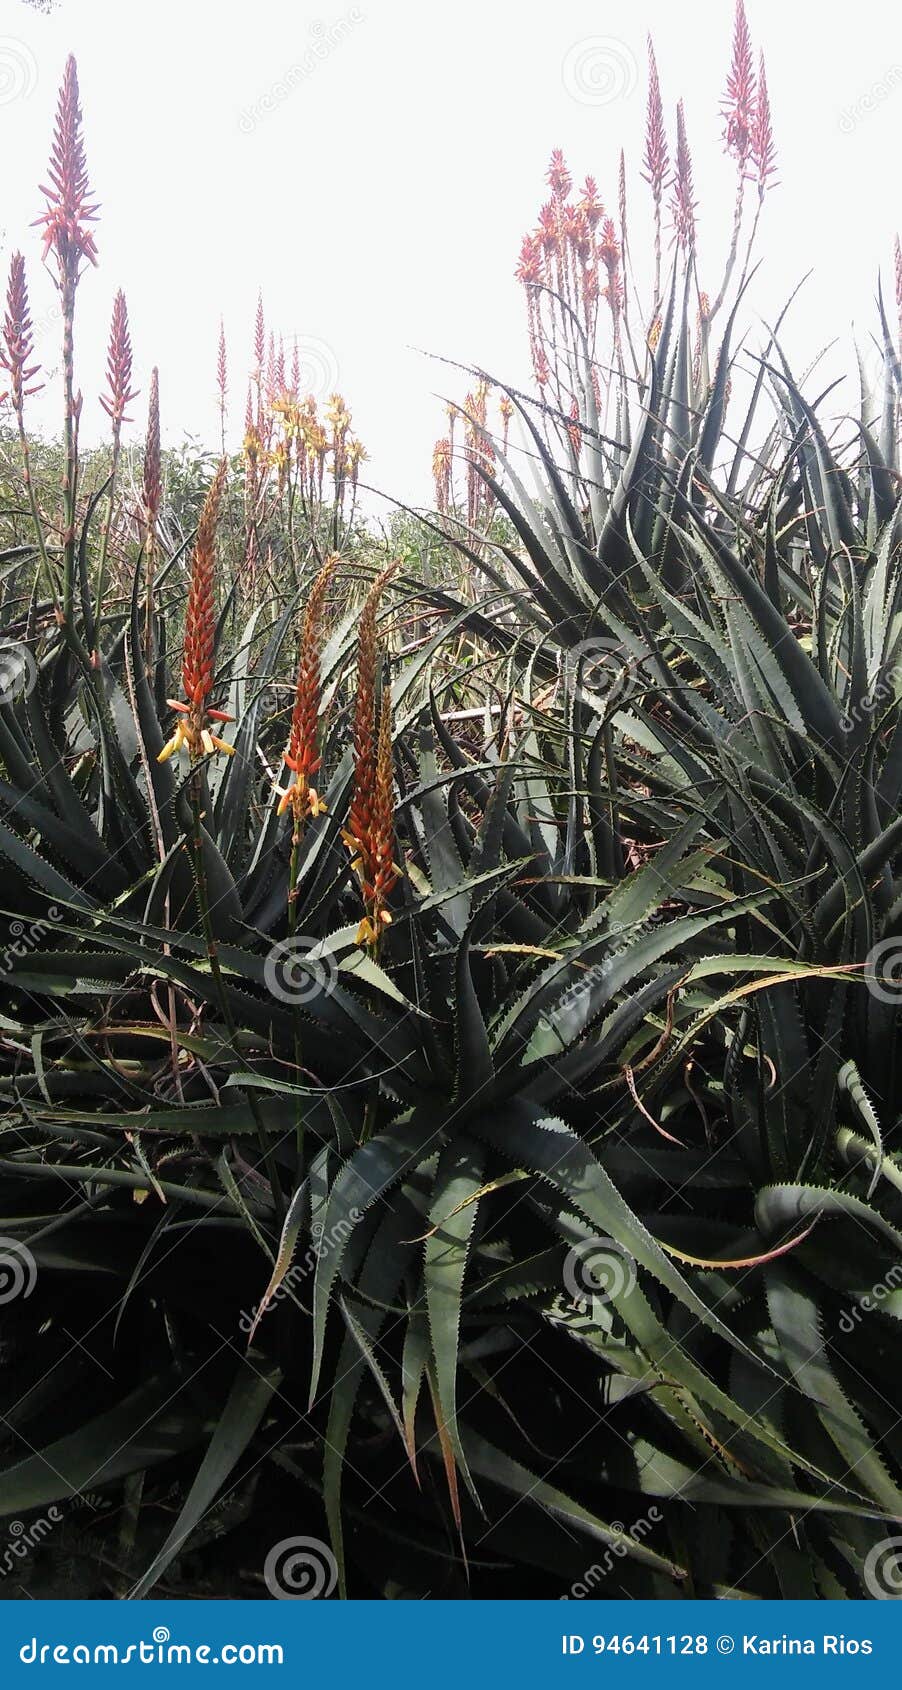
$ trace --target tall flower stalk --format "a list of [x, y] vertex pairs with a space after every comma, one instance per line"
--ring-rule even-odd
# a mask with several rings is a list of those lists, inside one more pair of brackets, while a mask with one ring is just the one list
[[115, 509], [116, 483], [121, 447], [121, 431], [123, 422], [132, 420], [126, 416], [126, 407], [137, 395], [137, 390], [131, 388], [133, 360], [126, 299], [121, 289], [116, 294], [111, 323], [107, 357], [107, 375], [108, 391], [100, 397], [101, 406], [110, 418], [112, 427], [112, 446], [108, 506], [98, 566], [95, 601], [95, 630], [99, 629], [106, 581], [108, 552]]
[[143, 466], [141, 518], [145, 571], [145, 607], [144, 648], [145, 666], [149, 675], [153, 660], [153, 597], [155, 574], [158, 523], [162, 492], [159, 392], [158, 369], [154, 366], [151, 376], [148, 416]]
[[[285, 788], [275, 788], [279, 795], [278, 815], [292, 811], [295, 842], [301, 838], [305, 821], [325, 812], [325, 806], [311, 780], [321, 768], [320, 741], [320, 718], [322, 705], [321, 666], [323, 631], [323, 617], [326, 595], [339, 561], [339, 554], [331, 554], [325, 561], [311, 586], [302, 621], [299, 666], [288, 743], [283, 760], [294, 777]], [[293, 879], [290, 897], [295, 892]]]
[[226, 457], [226, 432], [228, 379], [227, 370], [227, 354], [224, 325], [221, 318], [220, 324], [217, 357], [217, 381], [218, 403], [220, 418], [221, 456]]
[[642, 175], [651, 188], [654, 208], [654, 313], [657, 309], [661, 295], [662, 232], [662, 202], [669, 172], [669, 154], [658, 71], [652, 42], [650, 36], [647, 43], [648, 59], [648, 85], [645, 146]]
[[90, 224], [96, 220], [98, 207], [92, 202], [86, 162], [76, 61], [69, 55], [60, 92], [47, 183], [41, 189], [48, 207], [37, 223], [43, 231], [43, 260], [53, 260], [61, 303], [63, 327], [64, 458], [63, 483], [63, 621], [71, 627], [75, 587], [76, 559], [76, 519], [78, 480], [78, 429], [83, 397], [74, 390], [74, 323], [76, 292], [85, 263], [96, 264], [97, 250]]
[[232, 755], [234, 748], [212, 732], [211, 725], [229, 722], [234, 718], [209, 705], [213, 689], [216, 622], [215, 589], [216, 534], [227, 466], [224, 458], [220, 463], [205, 499], [198, 525], [186, 615], [182, 675], [184, 699], [167, 701], [177, 715], [174, 733], [158, 755], [158, 761], [162, 762], [186, 748], [192, 764], [217, 751]]
[[358, 878], [364, 910], [355, 942], [376, 956], [386, 927], [392, 922], [387, 902], [401, 872], [394, 861], [394, 790], [392, 748], [391, 698], [389, 689], [379, 685], [383, 647], [378, 632], [378, 611], [384, 589], [400, 565], [393, 561], [376, 579], [364, 606], [358, 635], [357, 692], [354, 734], [354, 786], [344, 840], [352, 855], [352, 867]]
[[31, 468], [30, 450], [24, 420], [24, 402], [27, 397], [40, 391], [42, 383], [34, 381], [41, 367], [34, 361], [33, 330], [30, 312], [24, 258], [20, 252], [15, 252], [11, 260], [0, 352], [0, 364], [10, 377], [9, 398], [16, 416], [23, 464], [23, 476], [38, 547], [50, 597], [57, 603], [57, 590], [53, 570], [47, 553], [43, 522], [37, 504]]

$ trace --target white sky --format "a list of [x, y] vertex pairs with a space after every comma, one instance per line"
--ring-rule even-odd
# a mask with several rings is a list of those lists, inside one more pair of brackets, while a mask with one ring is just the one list
[[[715, 290], [732, 201], [733, 167], [722, 155], [718, 109], [729, 56], [733, 0], [645, 0], [630, 9], [580, 0], [457, 0], [449, 6], [414, 0], [318, 0], [257, 0], [231, 7], [205, 0], [60, 0], [48, 15], [22, 0], [0, 0], [0, 119], [2, 266], [16, 244], [25, 250], [43, 360], [58, 364], [53, 287], [38, 265], [37, 218], [57, 90], [67, 50], [78, 55], [90, 176], [101, 204], [99, 269], [85, 278], [79, 294], [78, 377], [85, 395], [84, 438], [98, 438], [103, 420], [98, 404], [111, 303], [119, 284], [127, 292], [140, 394], [130, 435], [141, 437], [150, 366], [159, 363], [164, 437], [172, 445], [188, 434], [216, 444], [215, 361], [220, 312], [228, 335], [234, 443], [240, 438], [256, 293], [262, 284], [268, 323], [299, 339], [321, 386], [338, 382], [370, 453], [367, 479], [404, 499], [429, 497], [431, 448], [445, 421], [435, 392], [462, 399], [466, 379], [420, 355], [419, 347], [522, 381], [526, 366], [523, 301], [513, 274], [521, 235], [536, 220], [550, 149], [561, 146], [577, 180], [592, 171], [606, 202], [615, 205], [619, 147], [628, 153], [631, 227], [638, 232], [649, 205], [638, 174], [644, 116], [646, 31], [653, 34], [668, 117], [682, 94], [695, 163], [704, 284]], [[857, 0], [855, 8], [747, 0], [753, 40], [767, 58], [781, 184], [769, 198], [758, 255], [765, 259], [753, 306], [768, 316], [807, 269], [815, 270], [784, 334], [785, 348], [798, 371], [822, 342], [870, 327], [878, 266], [892, 298], [892, 238], [900, 222], [898, 144], [902, 119], [902, 20], [886, 0]], [[34, 418], [56, 427], [53, 404], [36, 400]], [[306, 74], [295, 73], [318, 41], [327, 49]], [[613, 79], [594, 91], [613, 97], [593, 99], [592, 67]]]

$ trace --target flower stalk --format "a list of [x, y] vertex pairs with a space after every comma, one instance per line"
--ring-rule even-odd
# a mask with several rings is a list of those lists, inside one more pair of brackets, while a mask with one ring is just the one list
[[186, 616], [182, 674], [184, 700], [167, 700], [177, 717], [174, 733], [158, 755], [160, 763], [186, 748], [192, 764], [217, 751], [232, 755], [234, 748], [212, 731], [211, 725], [232, 721], [233, 717], [209, 705], [213, 689], [216, 623], [215, 592], [216, 533], [227, 468], [225, 458], [220, 463], [203, 505], [197, 532]]

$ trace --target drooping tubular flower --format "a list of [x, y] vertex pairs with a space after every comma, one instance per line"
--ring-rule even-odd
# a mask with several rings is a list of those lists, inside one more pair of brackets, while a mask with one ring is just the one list
[[207, 493], [198, 524], [186, 616], [182, 677], [185, 699], [166, 701], [179, 714], [174, 733], [157, 758], [162, 763], [186, 746], [193, 763], [202, 755], [220, 751], [232, 756], [234, 748], [211, 732], [209, 724], [229, 722], [235, 718], [210, 706], [209, 699], [212, 691], [216, 618], [214, 585], [215, 579], [215, 538], [227, 467], [223, 458]]
[[331, 554], [325, 561], [314, 581], [307, 599], [302, 625], [299, 669], [288, 743], [284, 756], [285, 763], [295, 778], [286, 788], [275, 788], [280, 795], [278, 810], [280, 816], [292, 808], [296, 834], [307, 817], [314, 818], [327, 809], [310, 780], [322, 766], [319, 751], [319, 721], [321, 709], [321, 665], [324, 604], [329, 585], [339, 562], [339, 554]]
[[357, 688], [354, 735], [354, 785], [347, 826], [342, 836], [352, 855], [352, 866], [358, 878], [365, 911], [356, 935], [357, 944], [376, 952], [385, 928], [392, 920], [386, 902], [401, 872], [394, 861], [393, 786], [391, 702], [387, 687], [377, 698], [377, 682], [381, 652], [377, 626], [378, 608], [384, 588], [399, 566], [395, 561], [377, 576], [361, 614], [358, 639]]
[[7, 296], [7, 305], [0, 348], [0, 365], [8, 372], [10, 379], [9, 396], [19, 422], [23, 427], [24, 398], [40, 390], [41, 383], [31, 385], [40, 368], [39, 364], [30, 362], [33, 356], [33, 331], [28, 296], [24, 259], [21, 253], [15, 252], [11, 260]]

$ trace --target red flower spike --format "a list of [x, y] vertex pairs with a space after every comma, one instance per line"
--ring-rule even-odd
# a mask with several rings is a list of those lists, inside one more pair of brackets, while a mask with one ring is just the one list
[[132, 420], [125, 415], [126, 407], [138, 394], [138, 390], [131, 390], [132, 368], [132, 349], [125, 296], [120, 288], [115, 298], [108, 345], [107, 366], [108, 395], [100, 395], [100, 404], [112, 421], [114, 444], [118, 446], [122, 422]]
[[649, 36], [647, 45], [648, 55], [648, 86], [645, 145], [642, 175], [651, 187], [654, 200], [659, 206], [666, 183], [669, 165], [669, 154], [657, 66], [652, 42]]
[[8, 372], [10, 377], [9, 396], [18, 419], [22, 424], [24, 397], [39, 391], [42, 383], [31, 385], [40, 368], [39, 364], [30, 362], [33, 356], [33, 330], [30, 313], [24, 259], [21, 253], [15, 252], [11, 260], [7, 296], [7, 307], [3, 327], [0, 351], [0, 366]]
[[762, 199], [767, 189], [769, 180], [776, 172], [776, 154], [773, 139], [771, 112], [763, 53], [759, 59], [755, 109], [751, 136], [750, 155], [759, 195]]
[[751, 42], [743, 1], [737, 0], [735, 14], [731, 65], [722, 109], [725, 121], [724, 139], [727, 154], [735, 159], [742, 173], [750, 155], [756, 112], [756, 85]]
[[671, 213], [677, 241], [687, 253], [694, 249], [696, 229], [692, 161], [687, 138], [683, 105], [681, 100], [677, 107], [677, 136], [676, 161], [671, 200]]
[[70, 288], [76, 285], [84, 260], [96, 266], [97, 252], [94, 235], [88, 225], [97, 218], [98, 206], [91, 202], [82, 128], [82, 119], [76, 61], [69, 55], [59, 96], [47, 185], [40, 188], [47, 202], [47, 210], [35, 224], [43, 229], [43, 260], [53, 253], [57, 262], [61, 284]]

